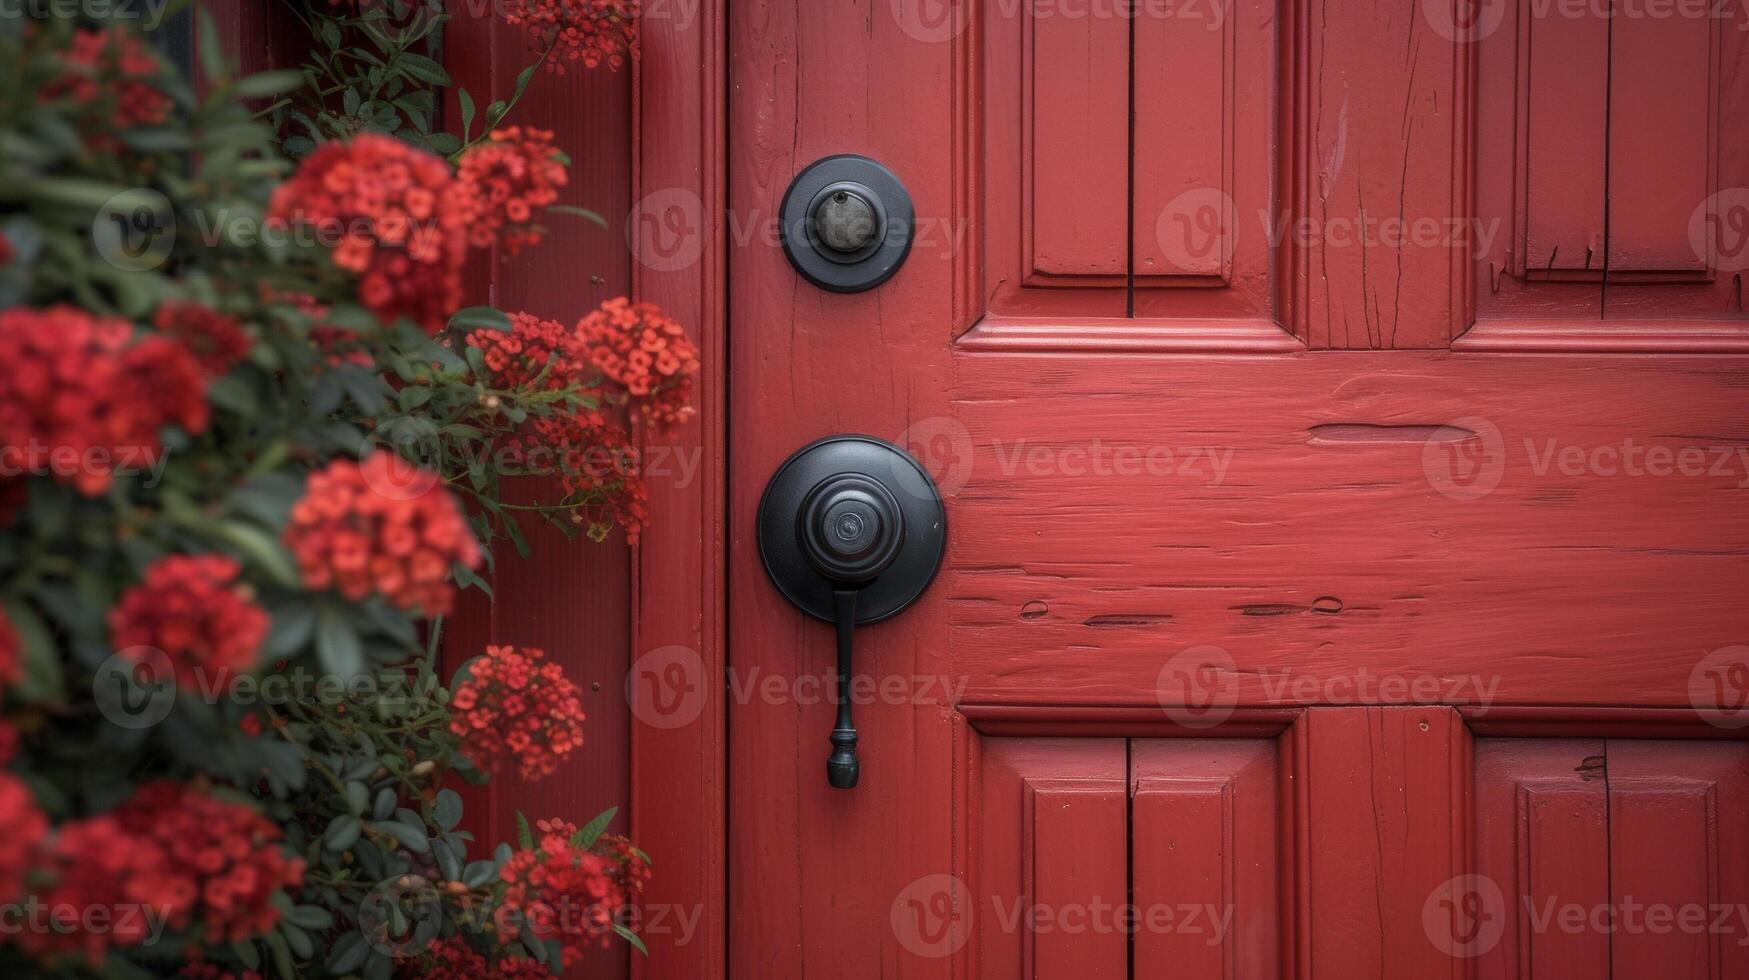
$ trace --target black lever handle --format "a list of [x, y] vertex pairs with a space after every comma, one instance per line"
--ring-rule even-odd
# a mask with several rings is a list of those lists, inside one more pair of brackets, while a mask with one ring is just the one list
[[859, 780], [860, 767], [857, 751], [858, 735], [854, 724], [850, 692], [853, 663], [853, 638], [857, 592], [852, 589], [840, 589], [834, 592], [837, 645], [837, 684], [838, 702], [836, 723], [830, 737], [833, 748], [827, 764], [829, 785], [838, 789], [853, 789]]
[[838, 713], [830, 738], [833, 747], [828, 762], [828, 781], [834, 788], [848, 789], [857, 785], [860, 769], [851, 701], [854, 627], [894, 616], [917, 599], [933, 579], [944, 553], [946, 525], [943, 503], [928, 475], [913, 458], [891, 444], [865, 436], [832, 436], [798, 450], [774, 475], [761, 502], [758, 527], [761, 555], [772, 581], [786, 598], [807, 613], [836, 624]]

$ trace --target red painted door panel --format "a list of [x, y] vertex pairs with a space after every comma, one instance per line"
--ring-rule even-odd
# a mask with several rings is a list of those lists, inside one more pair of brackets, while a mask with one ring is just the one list
[[[919, 220], [907, 265], [876, 291], [832, 295], [805, 284], [768, 236], [745, 236], [731, 254], [730, 973], [746, 977], [1290, 977], [1306, 980], [1747, 976], [1745, 933], [1541, 929], [1526, 910], [1617, 908], [1630, 893], [1673, 908], [1747, 902], [1749, 746], [1740, 706], [1749, 692], [1749, 413], [1749, 336], [1729, 229], [1749, 226], [1749, 163], [1749, 35], [1737, 10], [1702, 25], [1595, 16], [1570, 5], [1310, 0], [1130, 5], [872, 0], [747, 0], [730, 5], [729, 201], [739, 227], [770, 219], [795, 174], [830, 153], [865, 153], [891, 166], [913, 194]], [[823, 771], [835, 706], [806, 694], [831, 665], [831, 630], [796, 611], [764, 580], [752, 526], [765, 481], [793, 450], [833, 432], [865, 432], [905, 446], [933, 473], [948, 504], [948, 558], [919, 605], [857, 633], [861, 785], [832, 791]]]

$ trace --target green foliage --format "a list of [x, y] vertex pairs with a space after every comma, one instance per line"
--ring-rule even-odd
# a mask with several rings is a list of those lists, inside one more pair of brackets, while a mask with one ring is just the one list
[[[594, 402], [586, 391], [495, 391], [463, 333], [509, 327], [503, 312], [464, 308], [435, 338], [409, 322], [381, 323], [356, 302], [356, 285], [316, 244], [291, 240], [262, 225], [271, 194], [313, 143], [370, 129], [410, 136], [439, 153], [456, 153], [463, 140], [431, 129], [437, 89], [451, 82], [431, 53], [444, 16], [424, 14], [394, 25], [380, 4], [355, 17], [312, 16], [312, 68], [237, 78], [214, 49], [201, 52], [210, 90], [198, 98], [168, 70], [150, 81], [174, 101], [168, 122], [107, 133], [91, 114], [105, 108], [38, 97], [60, 73], [71, 25], [47, 20], [31, 33], [0, 29], [0, 227], [15, 254], [0, 270], [0, 307], [69, 305], [130, 320], [142, 334], [165, 300], [191, 300], [238, 319], [255, 341], [247, 357], [207, 387], [211, 421], [198, 435], [166, 428], [162, 467], [123, 475], [95, 498], [50, 478], [30, 478], [21, 513], [0, 534], [0, 603], [19, 640], [24, 678], [6, 693], [6, 715], [27, 737], [12, 766], [53, 822], [109, 811], [147, 779], [201, 780], [232, 788], [284, 828], [287, 847], [308, 862], [304, 889], [275, 897], [282, 917], [268, 934], [203, 951], [214, 963], [281, 976], [387, 976], [424, 915], [438, 909], [442, 936], [484, 929], [479, 911], [501, 897], [507, 848], [479, 854], [449, 777], [484, 782], [450, 731], [450, 692], [433, 667], [439, 627], [374, 597], [358, 602], [306, 586], [281, 536], [308, 473], [329, 461], [387, 449], [432, 467], [464, 502], [480, 539], [524, 541], [501, 500], [502, 470], [484, 450], [528, 419]], [[236, 559], [249, 594], [271, 617], [261, 669], [230, 692], [171, 691], [114, 671], [106, 615], [147, 566], [164, 555], [212, 553]], [[199, 936], [172, 934], [157, 946], [111, 955], [104, 974], [152, 977], [193, 952]], [[121, 684], [124, 698], [167, 706], [161, 721], [120, 724], [104, 686]], [[46, 968], [0, 946], [0, 976], [87, 975], [78, 963]], [[353, 332], [342, 358], [320, 336], [335, 327]], [[569, 532], [565, 506], [539, 512]], [[614, 811], [585, 827], [593, 845]], [[510, 948], [555, 963], [546, 948]], [[294, 133], [281, 148], [274, 118]], [[485, 583], [458, 567], [460, 583]], [[508, 109], [487, 111], [488, 129]]]

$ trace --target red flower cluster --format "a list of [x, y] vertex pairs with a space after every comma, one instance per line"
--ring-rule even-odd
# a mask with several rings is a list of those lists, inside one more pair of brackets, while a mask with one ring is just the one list
[[460, 161], [456, 177], [475, 207], [469, 232], [470, 245], [487, 248], [501, 237], [508, 254], [517, 255], [523, 246], [539, 243], [543, 233], [535, 219], [538, 210], [558, 201], [558, 189], [568, 182], [562, 154], [553, 145], [551, 131], [512, 126], [492, 132], [488, 141], [469, 150]]
[[495, 387], [507, 390], [533, 385], [538, 378], [545, 390], [555, 391], [581, 385], [587, 362], [586, 356], [576, 338], [576, 334], [555, 321], [542, 319], [526, 312], [508, 313], [512, 328], [509, 332], [482, 328], [471, 332], [464, 339], [468, 346], [481, 349], [490, 375], [489, 382]]
[[198, 303], [170, 300], [159, 307], [154, 317], [154, 327], [174, 338], [190, 351], [206, 374], [211, 377], [222, 376], [250, 353], [253, 343], [236, 318], [222, 314]]
[[686, 335], [684, 328], [655, 305], [647, 302], [633, 304], [623, 297], [610, 300], [580, 322], [577, 328], [591, 362], [609, 379], [623, 388], [638, 403], [644, 418], [659, 431], [665, 431], [687, 420], [694, 412], [690, 402], [699, 364], [697, 348]]
[[544, 965], [526, 957], [506, 956], [491, 964], [460, 935], [435, 941], [420, 957], [399, 961], [396, 974], [402, 978], [428, 980], [550, 980], [552, 973]]
[[634, 852], [630, 857], [636, 868], [621, 863], [619, 848], [610, 846], [606, 855], [570, 845], [577, 826], [558, 819], [538, 821], [537, 848], [515, 852], [499, 873], [508, 886], [495, 923], [506, 939], [516, 939], [524, 930], [540, 941], [558, 939], [567, 968], [592, 944], [606, 944], [613, 923], [648, 876], [647, 866]]
[[483, 656], [471, 662], [466, 676], [456, 684], [450, 702], [450, 730], [461, 738], [461, 751], [480, 768], [488, 771], [501, 759], [514, 758], [524, 779], [533, 780], [553, 773], [563, 758], [582, 745], [584, 713], [578, 688], [566, 678], [557, 663], [543, 662], [544, 650], [490, 645]]
[[[113, 110], [107, 126], [117, 128], [163, 124], [169, 117], [173, 101], [152, 82], [164, 71], [160, 62], [141, 38], [120, 27], [104, 29], [80, 28], [60, 57], [65, 67], [61, 75], [39, 91], [39, 100], [46, 103], [66, 98], [80, 105], [91, 105], [107, 99], [105, 106]], [[113, 140], [105, 138], [100, 146], [113, 146]]]
[[326, 142], [302, 162], [292, 177], [275, 190], [268, 212], [269, 223], [280, 228], [295, 226], [313, 230], [324, 244], [331, 244], [334, 265], [360, 275], [360, 302], [385, 320], [406, 315], [434, 334], [443, 327], [461, 301], [461, 279], [471, 207], [457, 204], [453, 177], [446, 161], [387, 136], [365, 133], [346, 142]]
[[557, 472], [567, 499], [581, 502], [577, 517], [599, 537], [615, 525], [625, 528], [629, 542], [635, 544], [648, 517], [648, 492], [639, 470], [640, 456], [625, 428], [598, 410], [579, 409], [572, 412], [530, 420], [522, 432], [507, 445], [512, 453], [524, 456], [531, 468], [546, 470], [548, 462]]
[[549, 70], [563, 74], [565, 63], [579, 61], [590, 69], [604, 63], [615, 70], [622, 66], [627, 55], [635, 60], [638, 56], [638, 29], [636, 19], [641, 11], [641, 0], [507, 0], [506, 23], [521, 27], [540, 44], [553, 48], [547, 60]]
[[6, 832], [0, 835], [0, 902], [11, 903], [23, 895], [26, 885], [26, 877], [33, 866], [38, 848], [47, 833], [48, 825], [30, 790], [23, 781], [8, 773], [0, 772], [0, 825]]
[[0, 691], [17, 684], [23, 677], [21, 642], [16, 630], [4, 611], [0, 609]]
[[8, 461], [30, 472], [49, 473], [91, 497], [107, 491], [117, 468], [144, 467], [162, 447], [157, 430], [173, 422], [192, 434], [204, 430], [208, 419], [204, 383], [198, 363], [181, 345], [164, 336], [152, 336], [130, 346], [132, 324], [120, 318], [100, 318], [68, 305], [41, 310], [19, 307], [0, 311], [0, 362], [8, 366], [0, 375], [0, 443], [24, 455]]
[[[114, 812], [62, 824], [38, 868], [52, 883], [37, 895], [55, 928], [24, 931], [17, 939], [27, 951], [37, 955], [82, 952], [91, 962], [100, 962], [109, 946], [133, 946], [151, 937], [143, 908], [177, 931], [198, 923], [206, 940], [217, 945], [264, 933], [278, 922], [281, 914], [271, 901], [276, 892], [302, 883], [304, 861], [281, 852], [279, 827], [247, 806], [218, 799], [178, 783], [161, 782], [145, 785]], [[110, 909], [108, 928], [98, 932], [83, 932], [78, 925], [91, 909]]]
[[431, 616], [446, 614], [452, 606], [454, 587], [450, 580], [451, 565], [457, 561], [472, 569], [480, 562], [480, 549], [456, 502], [435, 474], [413, 468], [390, 453], [378, 452], [359, 463], [339, 459], [309, 476], [304, 497], [294, 506], [283, 539], [299, 564], [304, 584], [311, 589], [336, 589], [351, 601], [360, 601], [373, 592], [383, 595], [392, 605]]
[[237, 583], [240, 563], [223, 555], [174, 555], [158, 559], [147, 568], [141, 582], [125, 591], [108, 616], [112, 646], [138, 662], [150, 663], [148, 649], [161, 652], [174, 670], [177, 683], [186, 689], [209, 688], [228, 691], [235, 672], [245, 672], [253, 666], [269, 626], [268, 616]]

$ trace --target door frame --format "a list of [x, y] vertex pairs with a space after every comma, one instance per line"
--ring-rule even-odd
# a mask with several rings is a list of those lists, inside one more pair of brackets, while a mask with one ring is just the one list
[[[721, 680], [726, 664], [727, 287], [726, 188], [726, 0], [675, 1], [647, 11], [641, 22], [641, 58], [633, 63], [632, 205], [625, 236], [632, 253], [633, 297], [658, 304], [688, 328], [702, 355], [695, 396], [699, 414], [662, 443], [666, 450], [698, 460], [696, 466], [667, 467], [691, 477], [650, 479], [651, 520], [632, 558], [632, 671], [643, 657], [681, 649], [701, 711], [685, 725], [666, 727], [631, 712], [631, 819], [633, 839], [655, 858], [656, 875], [645, 890], [649, 956], [632, 956], [632, 976], [649, 980], [718, 980], [726, 974], [727, 711]], [[679, 263], [646, 261], [643, 213], [659, 208], [664, 216], [677, 206], [682, 220], [680, 236], [694, 235], [697, 258]], [[655, 928], [655, 914], [698, 916], [691, 933]]]

